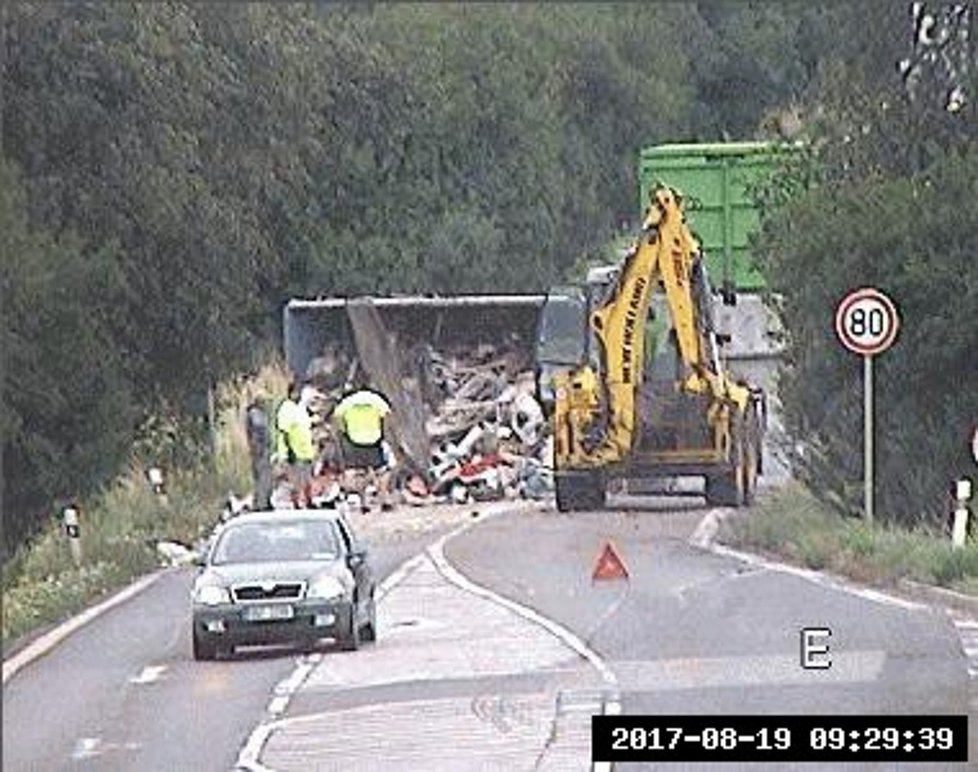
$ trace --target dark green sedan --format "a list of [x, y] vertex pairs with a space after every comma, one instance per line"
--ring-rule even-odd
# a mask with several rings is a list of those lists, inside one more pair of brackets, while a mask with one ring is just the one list
[[354, 532], [342, 515], [332, 510], [283, 510], [240, 515], [221, 526], [214, 536], [192, 588], [192, 638], [194, 659], [205, 660], [232, 653], [237, 646], [298, 644], [309, 648], [325, 638], [333, 639], [342, 649], [356, 650], [362, 642], [376, 640], [375, 584], [366, 549], [357, 543]]

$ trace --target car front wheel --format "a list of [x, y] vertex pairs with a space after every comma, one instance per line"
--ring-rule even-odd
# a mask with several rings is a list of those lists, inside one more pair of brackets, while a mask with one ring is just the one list
[[376, 603], [372, 596], [369, 601], [368, 610], [368, 621], [363, 627], [361, 633], [361, 639], [366, 642], [375, 642], [377, 638]]
[[359, 649], [361, 641], [360, 633], [360, 629], [357, 623], [356, 616], [355, 603], [350, 608], [348, 629], [340, 638], [338, 642], [341, 650], [346, 651], [355, 651]]
[[218, 649], [217, 643], [201, 635], [194, 629], [192, 633], [192, 650], [194, 659], [200, 661], [216, 660]]

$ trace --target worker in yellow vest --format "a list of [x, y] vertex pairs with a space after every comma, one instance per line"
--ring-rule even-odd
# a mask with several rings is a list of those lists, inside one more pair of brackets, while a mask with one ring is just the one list
[[304, 404], [300, 402], [300, 386], [296, 381], [289, 384], [287, 397], [280, 405], [276, 415], [277, 441], [277, 457], [287, 464], [289, 481], [292, 491], [293, 505], [300, 508], [309, 506], [313, 462], [315, 457], [315, 448], [312, 436], [311, 418]]
[[382, 395], [366, 387], [350, 390], [336, 406], [333, 412], [332, 421], [339, 433], [344, 471], [348, 482], [351, 477], [348, 473], [354, 470], [365, 470], [369, 478], [375, 482], [381, 495], [381, 507], [385, 510], [391, 509], [390, 484], [392, 461], [389, 447], [384, 438], [384, 421], [391, 411], [389, 403]]

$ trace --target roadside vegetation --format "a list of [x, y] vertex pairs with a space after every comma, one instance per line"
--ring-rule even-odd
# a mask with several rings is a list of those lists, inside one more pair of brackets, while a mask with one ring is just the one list
[[[901, 335], [877, 368], [879, 517], [912, 529], [936, 528], [951, 481], [975, 473], [968, 446], [978, 408], [978, 324], [978, 262], [973, 259], [978, 216], [978, 68], [973, 66], [976, 15], [964, 5], [879, 2], [862, 3], [478, 4], [7, 3], [0, 8], [5, 117], [0, 158], [0, 347], [4, 375], [0, 411], [3, 469], [4, 636], [62, 614], [155, 563], [147, 539], [194, 537], [243, 469], [208, 452], [206, 416], [209, 387], [255, 369], [281, 341], [281, 307], [288, 298], [363, 294], [542, 291], [601, 253], [622, 224], [640, 218], [636, 176], [640, 147], [664, 143], [753, 139], [805, 141], [804, 161], [759, 192], [764, 214], [756, 251], [782, 313], [788, 351], [781, 392], [787, 430], [798, 441], [794, 466], [811, 489], [846, 511], [859, 473], [860, 362], [837, 346], [830, 323], [835, 304], [851, 287], [874, 284], [895, 298], [903, 317]], [[66, 569], [66, 546], [49, 514], [77, 496], [85, 516], [86, 569]], [[145, 490], [143, 470], [150, 460], [172, 469], [167, 512]], [[221, 415], [233, 401], [222, 391]]]
[[841, 515], [838, 510], [816, 497], [801, 483], [793, 483], [785, 488], [762, 497], [746, 515], [726, 520], [721, 537], [725, 543], [775, 556], [804, 567], [846, 576], [856, 581], [878, 586], [892, 585], [902, 578], [978, 596], [978, 544], [974, 541], [959, 549], [952, 548], [949, 536], [936, 527], [921, 525], [913, 530], [880, 522], [869, 525], [859, 518]]
[[83, 555], [82, 565], [74, 567], [62, 525], [52, 516], [31, 541], [22, 546], [4, 568], [2, 641], [4, 650], [22, 636], [69, 617], [137, 577], [162, 565], [155, 546], [159, 540], [173, 540], [192, 546], [214, 526], [229, 491], [240, 495], [250, 489], [250, 470], [243, 426], [243, 411], [256, 388], [273, 397], [285, 393], [286, 375], [282, 366], [267, 366], [252, 378], [230, 382], [219, 389], [214, 462], [199, 461], [190, 467], [166, 470], [166, 500], [152, 493], [146, 479], [146, 465], [135, 463], [107, 489], [80, 502]]

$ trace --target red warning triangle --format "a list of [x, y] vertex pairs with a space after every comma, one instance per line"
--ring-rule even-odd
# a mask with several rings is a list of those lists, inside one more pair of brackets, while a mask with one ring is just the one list
[[629, 578], [629, 573], [623, 561], [614, 547], [610, 540], [606, 540], [595, 564], [592, 576], [592, 580], [602, 580], [625, 579]]

